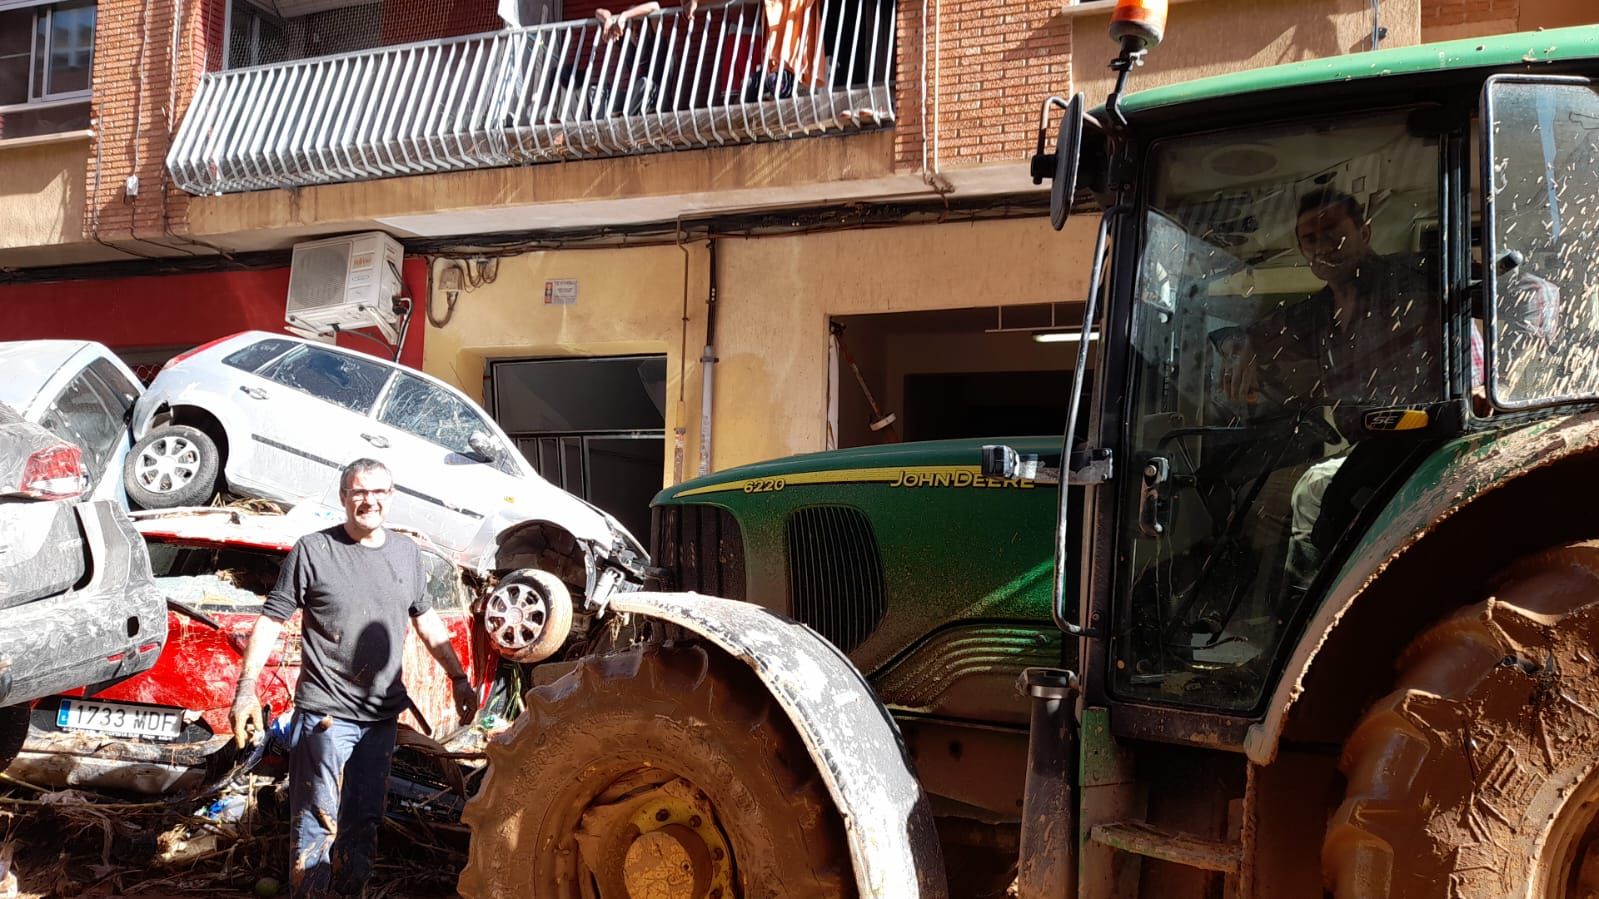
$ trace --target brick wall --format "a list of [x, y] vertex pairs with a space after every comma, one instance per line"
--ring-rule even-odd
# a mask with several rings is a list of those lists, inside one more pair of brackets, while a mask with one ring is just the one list
[[[1006, 0], [928, 0], [928, 37], [938, 34], [937, 44], [928, 46], [929, 85], [927, 102], [929, 166], [933, 150], [931, 142], [936, 130], [938, 162], [941, 168], [1025, 161], [1033, 149], [1038, 106], [1045, 96], [1070, 90], [1072, 35], [1071, 20], [1057, 14], [1057, 4]], [[920, 168], [922, 160], [921, 85], [922, 39], [921, 0], [900, 0], [899, 9], [897, 164], [902, 170]], [[937, 73], [936, 93], [932, 82]]]
[[[98, 0], [92, 112], [96, 136], [86, 172], [85, 237], [122, 242], [125, 247], [137, 253], [139, 240], [181, 245], [187, 225], [187, 196], [169, 184], [164, 161], [177, 125], [204, 71], [221, 68], [225, 17], [224, 0]], [[130, 174], [139, 179], [137, 196], [129, 197], [126, 186]]]
[[1520, 0], [1424, 0], [1421, 6], [1421, 24], [1423, 28], [1469, 24], [1483, 22], [1515, 21], [1518, 17]]

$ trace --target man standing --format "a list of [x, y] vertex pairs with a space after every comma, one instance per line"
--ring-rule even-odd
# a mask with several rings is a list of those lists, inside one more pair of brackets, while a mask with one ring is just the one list
[[251, 634], [230, 717], [236, 741], [242, 747], [263, 722], [255, 684], [285, 624], [297, 609], [302, 611], [302, 669], [295, 697], [289, 779], [291, 826], [291, 896], [355, 895], [370, 875], [399, 716], [410, 704], [401, 677], [406, 618], [451, 680], [458, 714], [464, 723], [478, 711], [478, 697], [450, 644], [446, 628], [427, 596], [419, 548], [411, 539], [383, 528], [394, 479], [381, 461], [360, 458], [341, 471], [340, 496], [348, 520], [339, 525], [302, 537], [287, 557]]

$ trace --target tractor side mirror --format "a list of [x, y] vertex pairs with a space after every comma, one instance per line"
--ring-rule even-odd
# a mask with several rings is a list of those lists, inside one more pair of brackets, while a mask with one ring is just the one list
[[1015, 449], [1006, 445], [982, 445], [981, 450], [981, 472], [984, 477], [1009, 479], [1017, 477], [1021, 464], [1021, 458]]
[[[1041, 184], [1045, 178], [1051, 179], [1050, 205], [1052, 226], [1058, 231], [1062, 229], [1069, 215], [1076, 188], [1085, 117], [1085, 96], [1080, 92], [1067, 101], [1055, 95], [1046, 99], [1041, 109], [1036, 148], [1030, 162], [1030, 172], [1034, 184]], [[1050, 112], [1056, 106], [1064, 111], [1059, 125], [1054, 153], [1045, 153]]]

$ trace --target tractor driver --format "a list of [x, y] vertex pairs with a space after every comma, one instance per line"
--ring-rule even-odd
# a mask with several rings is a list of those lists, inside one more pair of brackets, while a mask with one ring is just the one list
[[1439, 396], [1443, 372], [1438, 343], [1439, 316], [1418, 258], [1378, 255], [1371, 246], [1371, 222], [1355, 197], [1332, 188], [1319, 188], [1302, 196], [1295, 225], [1295, 239], [1311, 273], [1325, 284], [1304, 301], [1285, 306], [1263, 317], [1242, 335], [1222, 343], [1221, 390], [1224, 404], [1248, 420], [1299, 408], [1314, 419], [1306, 428], [1318, 445], [1309, 452], [1316, 461], [1303, 469], [1287, 456], [1282, 474], [1292, 476], [1290, 538], [1287, 566], [1291, 584], [1304, 588], [1320, 566], [1322, 550], [1311, 538], [1327, 487], [1346, 459], [1350, 447], [1336, 428], [1349, 420], [1341, 406], [1358, 416], [1360, 408], [1404, 405], [1429, 401]]

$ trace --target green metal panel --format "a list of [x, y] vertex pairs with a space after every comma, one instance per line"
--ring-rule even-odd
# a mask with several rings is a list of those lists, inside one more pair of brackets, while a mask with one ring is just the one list
[[1497, 68], [1572, 60], [1599, 58], [1599, 24], [1476, 38], [1341, 55], [1189, 81], [1131, 93], [1123, 100], [1122, 109], [1131, 116], [1143, 111], [1248, 94], [1459, 69]]
[[982, 443], [1001, 442], [1056, 463], [1061, 445], [1058, 436], [1005, 439], [933, 441], [803, 455], [732, 469], [682, 484], [659, 493], [654, 505], [711, 504], [731, 511], [742, 531], [749, 599], [787, 613], [787, 524], [794, 509], [817, 505], [845, 505], [861, 510], [868, 518], [882, 555], [888, 612], [872, 636], [850, 653], [852, 660], [877, 683], [887, 703], [968, 718], [986, 704], [985, 719], [1026, 722], [1026, 705], [1014, 692], [1014, 678], [1023, 666], [1058, 663], [1061, 641], [1050, 614], [1052, 544], [1059, 488], [1017, 479], [984, 478], [979, 466]]

